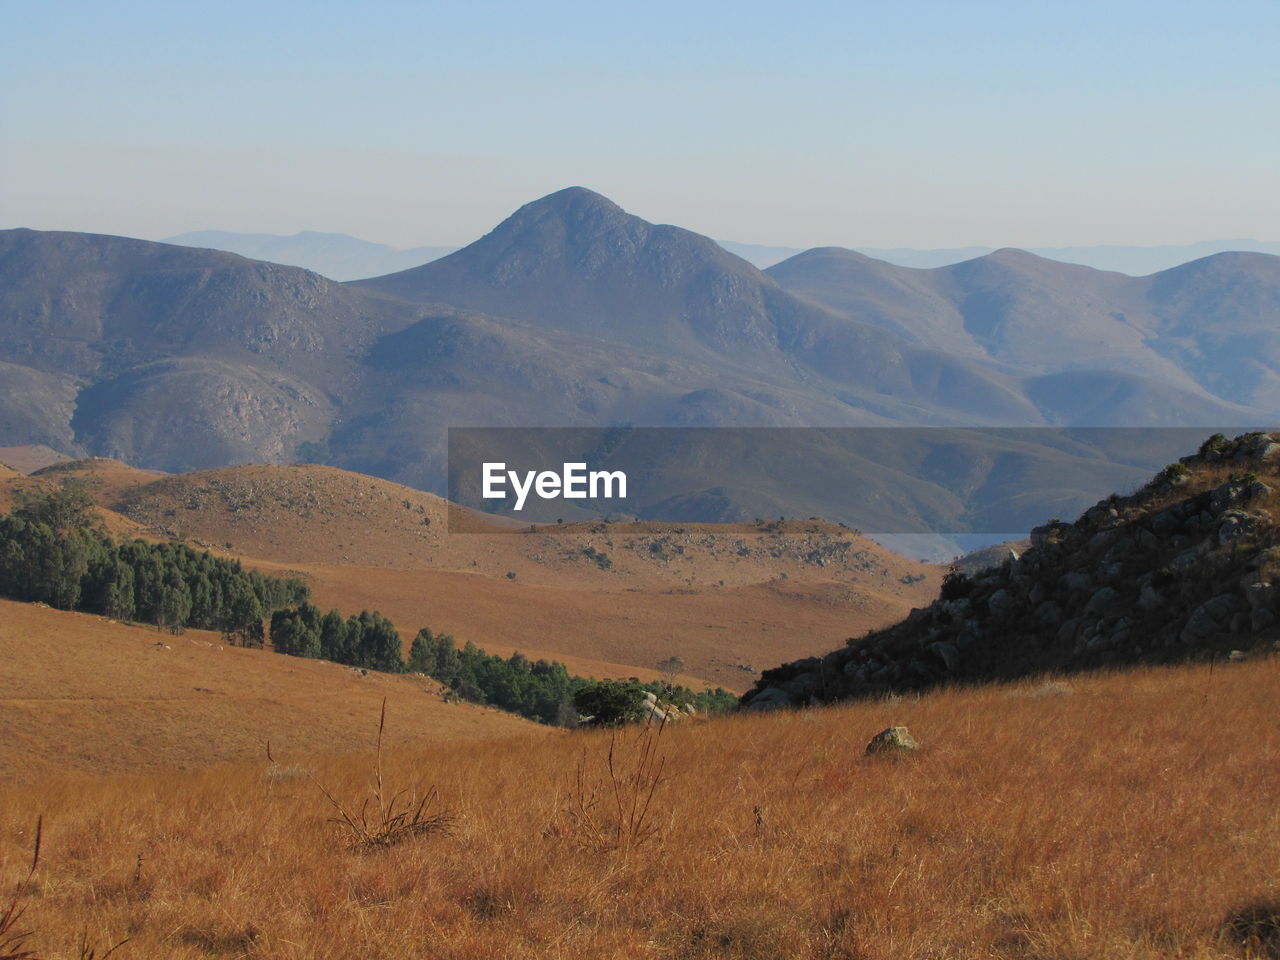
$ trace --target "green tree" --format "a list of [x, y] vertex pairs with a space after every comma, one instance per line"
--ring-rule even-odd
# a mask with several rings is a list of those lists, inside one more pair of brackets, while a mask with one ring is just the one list
[[92, 512], [95, 502], [92, 496], [82, 486], [69, 485], [55, 491], [45, 492], [21, 491], [17, 493], [18, 504], [17, 513], [32, 522], [45, 524], [54, 531], [62, 534], [90, 527], [93, 523]]
[[573, 695], [573, 702], [579, 713], [588, 718], [587, 723], [594, 726], [613, 726], [640, 721], [643, 717], [644, 692], [638, 684], [630, 681], [606, 680], [585, 685]]

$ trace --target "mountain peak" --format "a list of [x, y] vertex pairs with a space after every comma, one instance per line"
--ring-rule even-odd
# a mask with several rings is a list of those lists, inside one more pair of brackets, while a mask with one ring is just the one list
[[551, 193], [524, 205], [526, 207], [548, 206], [555, 207], [562, 207], [588, 205], [606, 208], [614, 210], [622, 210], [617, 204], [602, 194], [581, 186], [571, 186]]
[[558, 222], [576, 227], [583, 225], [615, 226], [627, 220], [637, 220], [608, 198], [584, 187], [575, 186], [560, 190], [523, 205], [491, 231], [490, 236], [499, 236], [505, 233], [524, 231], [537, 224], [549, 221]]

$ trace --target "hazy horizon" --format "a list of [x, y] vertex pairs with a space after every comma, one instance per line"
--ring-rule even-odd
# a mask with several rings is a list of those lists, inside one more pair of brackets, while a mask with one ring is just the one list
[[893, 247], [1159, 245], [1273, 235], [1280, 213], [1273, 158], [1280, 154], [1280, 68], [1273, 54], [1280, 8], [1267, 2], [1026, 4], [991, 0], [961, 5], [929, 0], [903, 5], [809, 3], [785, 12], [764, 3], [649, 4], [588, 8], [562, 0], [533, 8], [507, 2], [469, 8], [385, 1], [360, 8], [290, 1], [264, 6], [233, 0], [212, 11], [142, 0], [90, 5], [54, 0], [34, 6], [6, 0], [0, 80], [0, 219], [7, 224], [157, 238], [210, 229], [255, 233], [342, 232], [398, 247], [466, 244], [523, 204], [571, 184], [588, 186], [644, 218], [739, 242], [786, 246]]

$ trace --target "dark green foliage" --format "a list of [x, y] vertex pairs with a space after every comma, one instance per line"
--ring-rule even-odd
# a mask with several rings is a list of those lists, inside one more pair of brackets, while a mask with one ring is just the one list
[[46, 493], [22, 490], [16, 494], [17, 506], [14, 512], [28, 521], [44, 524], [56, 532], [63, 534], [93, 526], [91, 511], [95, 501], [84, 487], [71, 484], [52, 492]]
[[644, 690], [638, 683], [631, 681], [605, 680], [582, 687], [574, 695], [574, 704], [581, 714], [590, 718], [588, 722], [595, 726], [614, 726], [638, 721], [643, 718]]
[[940, 594], [942, 600], [956, 600], [967, 596], [972, 592], [973, 582], [969, 576], [959, 570], [951, 569], [942, 579]]
[[148, 622], [177, 632], [186, 627], [219, 630], [232, 641], [261, 647], [263, 613], [306, 600], [310, 590], [299, 581], [265, 577], [255, 571], [245, 571], [238, 561], [225, 560], [178, 544], [158, 544], [135, 540], [118, 544], [91, 524], [88, 496], [75, 487], [40, 496], [28, 494], [14, 511], [0, 517], [0, 595], [24, 601], [40, 601], [60, 609], [77, 609], [118, 619]]
[[362, 611], [360, 615], [351, 617], [347, 622], [347, 647], [351, 658], [347, 661], [353, 665], [386, 672], [399, 672], [404, 669], [403, 650], [399, 635], [392, 623], [378, 612]]
[[318, 608], [308, 603], [303, 603], [298, 608], [278, 610], [273, 613], [270, 622], [270, 639], [276, 652], [296, 656], [316, 658], [322, 656], [322, 626], [325, 619]]
[[[571, 675], [563, 664], [542, 659], [531, 661], [518, 651], [507, 658], [491, 655], [469, 642], [460, 650], [451, 636], [422, 628], [411, 642], [407, 661], [402, 661], [400, 638], [393, 625], [380, 614], [365, 612], [344, 622], [336, 610], [321, 617], [317, 608], [305, 603], [297, 608], [277, 611], [271, 618], [271, 642], [277, 652], [300, 656], [318, 657], [357, 667], [394, 672], [405, 670], [430, 676], [447, 686], [452, 697], [503, 709], [535, 721], [558, 726], [577, 726], [579, 710], [575, 705], [575, 696], [581, 691], [599, 685], [593, 680]], [[689, 705], [706, 714], [734, 708], [738, 697], [720, 688], [699, 692], [657, 681], [642, 684], [634, 678], [624, 683], [641, 697], [646, 690], [679, 707]]]
[[1205, 440], [1199, 448], [1198, 453], [1199, 457], [1205, 457], [1207, 454], [1221, 452], [1227, 447], [1229, 442], [1223, 434], [1219, 433], [1215, 433]]

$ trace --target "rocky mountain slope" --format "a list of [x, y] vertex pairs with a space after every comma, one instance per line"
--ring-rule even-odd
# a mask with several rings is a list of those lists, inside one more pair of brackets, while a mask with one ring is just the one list
[[1269, 647], [1280, 632], [1280, 526], [1277, 522], [1280, 452], [1277, 436], [1259, 433], [1207, 440], [1198, 453], [1170, 465], [1135, 495], [1102, 500], [1073, 523], [1052, 520], [1032, 531], [1030, 550], [973, 576], [956, 571], [944, 581], [940, 599], [892, 627], [849, 641], [847, 647], [766, 670], [743, 702], [754, 708], [822, 702], [924, 688], [944, 683], [1012, 678], [1040, 672], [1084, 670], [1119, 664], [1162, 663]]

